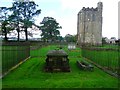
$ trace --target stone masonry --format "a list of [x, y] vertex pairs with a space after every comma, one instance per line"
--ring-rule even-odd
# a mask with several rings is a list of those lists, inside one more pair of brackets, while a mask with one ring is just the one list
[[88, 8], [90, 7], [87, 8], [83, 7], [78, 14], [77, 28], [78, 44], [81, 45], [101, 45], [102, 43], [102, 10], [103, 6], [102, 2], [98, 2], [97, 5], [97, 7], [95, 8], [91, 7], [93, 8]]

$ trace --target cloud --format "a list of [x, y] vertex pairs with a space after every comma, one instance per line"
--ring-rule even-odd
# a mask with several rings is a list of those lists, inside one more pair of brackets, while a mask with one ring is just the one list
[[56, 0], [34, 0], [32, 1], [43, 3], [50, 3], [58, 1]]
[[[41, 10], [42, 10], [40, 15], [37, 17], [35, 17], [36, 21], [35, 22], [39, 25], [41, 24], [39, 24], [43, 19], [44, 17], [49, 16], [55, 18], [57, 21], [63, 28], [60, 30], [62, 35], [64, 36], [69, 33], [70, 34], [76, 34], [77, 32], [77, 16], [78, 12], [83, 8], [81, 7], [95, 7], [93, 8], [97, 7], [97, 4], [100, 0], [32, 0], [35, 1], [37, 5], [38, 4]], [[118, 1], [120, 0], [101, 0], [101, 2], [103, 2], [103, 31], [102, 29], [103, 36], [107, 36], [109, 38], [113, 36], [117, 37], [118, 35]], [[13, 5], [10, 3], [14, 1], [12, 0], [1, 0], [0, 2], [1, 6], [9, 6]]]
[[68, 17], [59, 18], [61, 17], [57, 18], [57, 22], [61, 25], [59, 26], [62, 26], [62, 29], [60, 29], [61, 35], [64, 36], [67, 34], [73, 34], [71, 35], [77, 34], [77, 19], [75, 17], [67, 16]]
[[46, 11], [45, 16], [53, 17], [56, 16], [56, 12], [53, 10], [47, 12]]
[[79, 10], [83, 7], [96, 7], [97, 5], [98, 0], [60, 0], [62, 8], [65, 9], [72, 9], [77, 10], [75, 9]]
[[[118, 0], [112, 0], [108, 1], [106, 0], [102, 0], [100, 1], [103, 2], [103, 28], [102, 32], [103, 36], [105, 36], [109, 37], [109, 38], [113, 36], [118, 37], [118, 28], [117, 30], [118, 26]], [[69, 29], [69, 31], [68, 32], [73, 33], [74, 33], [75, 29], [77, 31], [76, 25], [78, 24], [76, 23], [77, 21], [76, 17], [78, 12], [83, 8], [81, 7], [95, 7], [93, 8], [97, 7], [97, 4], [100, 0], [60, 0], [61, 2], [61, 7], [64, 12], [71, 11], [75, 14], [73, 14], [71, 13], [70, 17], [68, 13], [68, 15], [69, 19], [65, 19], [63, 20], [67, 20], [69, 21], [64, 21], [64, 24], [63, 23], [64, 29]], [[68, 33], [66, 32], [68, 31], [64, 31], [64, 32]], [[65, 23], [67, 25], [64, 25]], [[73, 19], [70, 18], [72, 17]]]
[[61, 0], [61, 5], [63, 9], [72, 9], [79, 8], [79, 0], [75, 1], [76, 0]]

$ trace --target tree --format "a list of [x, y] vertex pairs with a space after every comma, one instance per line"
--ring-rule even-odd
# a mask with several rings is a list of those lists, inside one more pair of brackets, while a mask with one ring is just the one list
[[57, 36], [59, 37], [57, 38], [60, 42], [64, 40], [65, 39], [61, 36]]
[[108, 37], [102, 37], [102, 44], [107, 44], [106, 39]]
[[13, 21], [16, 26], [16, 29], [18, 33], [18, 39], [19, 41], [19, 36], [20, 28], [23, 28], [25, 33], [26, 39], [27, 42], [28, 38], [28, 33], [27, 29], [33, 25], [34, 23], [34, 18], [35, 16], [40, 14], [41, 12], [41, 10], [39, 9], [37, 10], [38, 5], [34, 3], [36, 2], [32, 1], [27, 1], [25, 2], [20, 0], [15, 0], [17, 1], [14, 1], [12, 6], [11, 9], [12, 13], [13, 12], [10, 18], [11, 20], [12, 21]]
[[57, 40], [58, 36], [60, 35], [60, 31], [57, 29], [61, 29], [63, 27], [59, 26], [59, 23], [57, 23], [56, 19], [55, 19], [51, 17], [44, 17], [43, 21], [41, 22], [42, 26], [41, 24], [40, 29], [42, 30], [42, 34], [41, 35], [43, 40], [46, 41], [50, 40], [53, 41]]
[[66, 42], [76, 42], [77, 40], [77, 35], [75, 35], [67, 34], [65, 37]]
[[7, 21], [8, 13], [8, 8], [6, 7], [0, 7], [0, 18], [1, 26], [2, 34], [6, 35], [5, 36], [5, 41], [7, 41], [7, 32], [8, 34], [7, 30], [8, 20]]
[[12, 13], [9, 17], [9, 21], [10, 21], [14, 28], [14, 30], [16, 30], [18, 34], [17, 42], [18, 40], [19, 42], [20, 34], [19, 36], [20, 30], [20, 26], [19, 26], [22, 19], [22, 17], [20, 13], [21, 7], [20, 2], [13, 2], [12, 7], [9, 9], [13, 12]]
[[73, 35], [73, 42], [75, 42], [76, 44], [77, 40], [77, 35]]
[[26, 2], [20, 2], [21, 7], [21, 11], [20, 11], [22, 18], [23, 16], [22, 23], [24, 24], [24, 28], [26, 39], [27, 42], [28, 38], [28, 34], [27, 29], [32, 26], [32, 25], [34, 22], [34, 18], [33, 17], [40, 14], [41, 12], [41, 10], [39, 9], [37, 10], [38, 5], [34, 3], [36, 2], [32, 1], [28, 1]]

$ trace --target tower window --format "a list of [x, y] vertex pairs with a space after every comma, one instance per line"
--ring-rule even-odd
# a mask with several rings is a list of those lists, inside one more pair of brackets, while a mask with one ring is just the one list
[[95, 21], [95, 14], [92, 15], [92, 20]]

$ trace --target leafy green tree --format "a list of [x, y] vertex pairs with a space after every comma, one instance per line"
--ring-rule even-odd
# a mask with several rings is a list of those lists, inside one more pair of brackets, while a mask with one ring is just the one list
[[36, 2], [32, 1], [29, 1], [27, 2], [20, 2], [21, 7], [21, 11], [20, 11], [22, 18], [23, 16], [22, 23], [24, 24], [24, 28], [26, 39], [27, 42], [28, 38], [28, 34], [27, 29], [32, 26], [32, 23], [34, 23], [34, 18], [32, 18], [40, 14], [41, 12], [41, 10], [39, 9], [37, 10], [38, 5], [34, 3]]
[[77, 35], [73, 35], [73, 40], [76, 44], [77, 40]]
[[7, 20], [8, 16], [8, 8], [6, 7], [0, 7], [0, 20], [2, 33], [5, 37], [5, 41], [7, 41], [7, 36], [8, 30], [7, 32], [8, 19]]
[[77, 40], [77, 35], [75, 35], [67, 34], [65, 37], [66, 42], [76, 42]]
[[16, 24], [16, 29], [18, 33], [18, 39], [19, 41], [19, 36], [20, 28], [23, 28], [25, 33], [26, 39], [27, 42], [28, 38], [28, 33], [27, 29], [33, 25], [34, 23], [34, 17], [40, 14], [41, 12], [41, 10], [36, 8], [38, 7], [37, 3], [36, 5], [34, 1], [25, 1], [25, 2], [21, 0], [17, 0], [15, 1], [14, 1], [12, 5], [11, 10], [13, 12], [11, 16], [10, 17], [11, 21], [15, 22], [14, 23], [15, 26]]
[[[36, 8], [38, 7], [37, 3], [36, 5], [34, 1], [26, 1], [20, 0], [16, 0], [12, 3], [12, 7], [9, 8], [5, 7], [0, 7], [0, 23], [1, 27], [0, 31], [1, 29], [2, 31], [5, 36], [5, 40], [7, 40], [7, 34], [9, 30], [16, 30], [18, 33], [18, 42], [19, 40], [19, 34], [21, 30], [20, 30], [22, 27], [25, 33], [26, 39], [27, 42], [28, 38], [28, 34], [29, 34], [27, 30], [27, 29], [33, 25], [35, 20], [34, 21], [34, 17], [40, 14], [41, 12], [41, 10]], [[8, 15], [8, 11], [12, 13], [9, 13], [12, 15]], [[12, 25], [12, 29], [11, 27]]]
[[57, 36], [59, 37], [57, 38], [59, 41], [63, 41], [65, 39], [61, 36]]
[[17, 42], [18, 40], [19, 42], [20, 34], [19, 36], [20, 30], [20, 26], [19, 26], [22, 19], [21, 12], [20, 13], [21, 7], [20, 2], [13, 2], [12, 7], [11, 6], [10, 11], [12, 11], [12, 13], [9, 17], [9, 21], [10, 21], [15, 31], [16, 30], [18, 34]]
[[102, 45], [107, 44], [106, 39], [108, 37], [102, 37], [102, 44], [104, 44]]
[[44, 17], [43, 21], [41, 22], [42, 26], [41, 24], [40, 28], [42, 31], [42, 35], [41, 33], [42, 39], [45, 41], [49, 41], [47, 40], [53, 41], [57, 40], [58, 36], [60, 35], [60, 31], [57, 29], [61, 29], [63, 27], [59, 26], [59, 23], [57, 23], [56, 19], [55, 19], [51, 17]]

